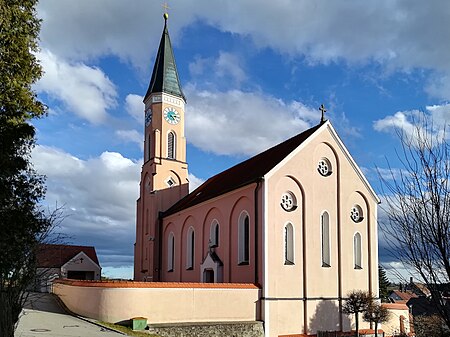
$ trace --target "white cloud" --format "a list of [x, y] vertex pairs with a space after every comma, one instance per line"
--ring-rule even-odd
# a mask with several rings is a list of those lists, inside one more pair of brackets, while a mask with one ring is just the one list
[[[448, 128], [448, 121], [450, 118], [450, 104], [443, 104], [441, 105], [426, 106], [424, 111], [414, 110], [397, 112], [393, 115], [386, 116], [385, 118], [375, 121], [373, 124], [374, 129], [380, 132], [383, 132], [395, 134], [402, 131], [408, 140], [413, 140], [420, 135], [421, 137], [426, 136], [426, 130], [432, 131], [433, 135], [429, 134], [428, 136], [436, 136], [439, 138], [443, 135], [442, 132]], [[427, 126], [423, 124], [425, 118], [427, 118], [426, 122], [431, 124]], [[446, 137], [450, 136], [450, 133], [446, 130]]]
[[143, 97], [139, 95], [131, 94], [130, 94], [126, 96], [125, 104], [125, 108], [128, 114], [131, 116], [142, 125], [144, 124], [144, 108]]
[[219, 82], [227, 81], [227, 85], [230, 81], [234, 87], [239, 86], [247, 77], [243, 68], [242, 61], [243, 63], [243, 58], [228, 52], [220, 51], [218, 57], [204, 58], [196, 57], [194, 62], [188, 65], [192, 78], [196, 78], [202, 75], [201, 79], [204, 81], [204, 77], [206, 77], [208, 81]]
[[189, 192], [191, 192], [204, 183], [204, 180], [200, 178], [199, 178], [194, 175], [190, 173], [188, 174], [189, 184]]
[[295, 101], [288, 103], [265, 94], [235, 90], [225, 92], [211, 91], [198, 91], [192, 86], [187, 86], [185, 91], [190, 98], [186, 119], [186, 136], [189, 142], [202, 150], [219, 154], [228, 154], [250, 155], [260, 152], [298, 133], [319, 122], [320, 118], [319, 112]]
[[137, 144], [142, 151], [144, 148], [144, 136], [136, 130], [116, 130], [115, 133], [119, 138], [127, 142], [131, 142]]
[[94, 124], [101, 123], [105, 121], [108, 115], [107, 110], [115, 106], [117, 93], [114, 85], [111, 81], [100, 69], [80, 63], [70, 64], [59, 58], [48, 50], [44, 50], [37, 55], [43, 67], [44, 74], [36, 85], [36, 91], [47, 94], [51, 98], [61, 102], [70, 110], [82, 118]]
[[73, 156], [59, 149], [45, 146], [37, 146], [33, 152], [33, 162], [38, 172], [47, 175], [47, 189], [46, 203], [50, 205], [64, 205], [64, 215], [68, 217], [62, 223], [62, 231], [70, 236], [70, 242], [96, 246], [103, 266], [122, 266], [131, 265], [133, 260], [133, 245], [135, 238], [135, 206], [139, 193], [139, 183], [141, 162], [136, 162], [124, 157], [120, 153], [104, 152], [98, 157], [85, 160]]
[[396, 112], [395, 114], [376, 121], [374, 123], [374, 129], [381, 132], [390, 132], [395, 131], [398, 129], [403, 130], [409, 134], [414, 132], [414, 126], [407, 116], [411, 112]]
[[[430, 94], [449, 98], [447, 89], [450, 85], [450, 30], [447, 25], [450, 2], [444, 0], [429, 2], [419, 0], [401, 1], [379, 0], [332, 2], [324, 0], [308, 1], [288, 0], [281, 3], [268, 0], [228, 1], [185, 0], [172, 0], [169, 23], [172, 40], [176, 45], [186, 27], [197, 22], [205, 22], [221, 31], [239, 35], [246, 39], [249, 47], [271, 48], [277, 52], [303, 57], [311, 63], [345, 62], [363, 64], [374, 61], [391, 70], [409, 70], [415, 68], [422, 68], [436, 71], [427, 88]], [[131, 3], [121, 1], [99, 0], [94, 1], [42, 0], [38, 6], [38, 13], [43, 19], [41, 34], [42, 46], [68, 59], [85, 61], [108, 55], [115, 55], [143, 69], [148, 68], [161, 34], [163, 22], [161, 15], [162, 10], [159, 3], [142, 0], [135, 0]], [[219, 59], [225, 67], [231, 60], [225, 55]], [[239, 72], [231, 75], [238, 78], [244, 75]]]
[[[202, 20], [223, 31], [249, 37], [261, 47], [270, 47], [286, 53], [305, 55], [312, 61], [327, 62], [336, 60], [361, 61], [372, 59], [402, 67], [426, 67], [440, 69], [450, 69], [450, 47], [447, 42], [450, 38], [450, 30], [446, 29], [450, 4], [446, 1], [427, 2], [416, 0], [404, 2], [384, 0], [331, 2], [325, 0], [307, 1], [285, 1], [281, 3], [268, 0], [251, 0], [243, 2], [214, 2], [203, 0], [173, 0], [169, 23], [172, 36], [177, 36], [184, 27], [198, 20]], [[137, 63], [148, 58], [147, 48], [157, 43], [163, 24], [160, 3], [136, 0], [131, 4], [119, 1], [99, 0], [94, 2], [85, 0], [80, 2], [42, 0], [39, 4], [39, 13], [43, 20], [41, 39], [45, 46], [52, 46], [59, 54], [74, 57], [89, 57], [107, 54], [113, 54]]]

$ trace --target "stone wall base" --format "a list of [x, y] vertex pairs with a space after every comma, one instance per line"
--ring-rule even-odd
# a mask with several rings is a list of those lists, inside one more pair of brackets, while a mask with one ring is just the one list
[[153, 324], [149, 325], [149, 332], [157, 334], [162, 337], [172, 337], [176, 336], [189, 337], [264, 337], [264, 333], [263, 322], [258, 321], [254, 322], [211, 322], [189, 323], [163, 324]]

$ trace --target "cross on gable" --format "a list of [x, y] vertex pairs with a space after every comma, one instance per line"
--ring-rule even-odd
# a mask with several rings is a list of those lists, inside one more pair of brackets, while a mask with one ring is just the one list
[[321, 118], [321, 122], [322, 124], [325, 120], [324, 113], [327, 111], [324, 105], [325, 104], [321, 104], [319, 108], [319, 109], [321, 112], [322, 113]]

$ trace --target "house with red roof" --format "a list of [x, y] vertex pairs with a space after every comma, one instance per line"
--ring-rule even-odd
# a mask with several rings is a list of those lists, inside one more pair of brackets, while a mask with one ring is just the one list
[[393, 290], [390, 294], [388, 298], [393, 303], [400, 303], [405, 304], [412, 298], [417, 298], [418, 296], [413, 292], [409, 290]]
[[37, 267], [38, 279], [36, 289], [42, 291], [47, 291], [53, 280], [57, 278], [63, 278], [83, 280], [99, 280], [101, 277], [101, 269], [96, 252], [95, 247], [89, 246], [66, 245], [60, 244], [42, 244], [38, 246], [37, 257]]

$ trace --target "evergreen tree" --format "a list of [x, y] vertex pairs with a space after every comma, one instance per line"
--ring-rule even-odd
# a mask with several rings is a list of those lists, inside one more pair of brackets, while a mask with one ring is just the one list
[[389, 295], [389, 291], [388, 287], [390, 286], [390, 283], [387, 277], [386, 272], [383, 267], [380, 265], [378, 266], [379, 278], [379, 289], [380, 297], [383, 302], [387, 301], [387, 299]]
[[30, 119], [43, 116], [46, 110], [44, 105], [38, 100], [31, 86], [41, 77], [41, 68], [36, 59], [35, 54], [38, 50], [38, 36], [41, 22], [36, 18], [36, 0], [0, 0], [0, 229], [2, 234], [0, 238], [0, 337], [13, 337], [15, 328], [26, 297], [26, 289], [36, 274], [35, 254], [38, 243], [51, 227], [51, 221], [38, 206], [45, 193], [44, 178], [34, 171], [30, 161], [31, 151], [35, 143], [35, 131], [33, 126], [29, 124]]

